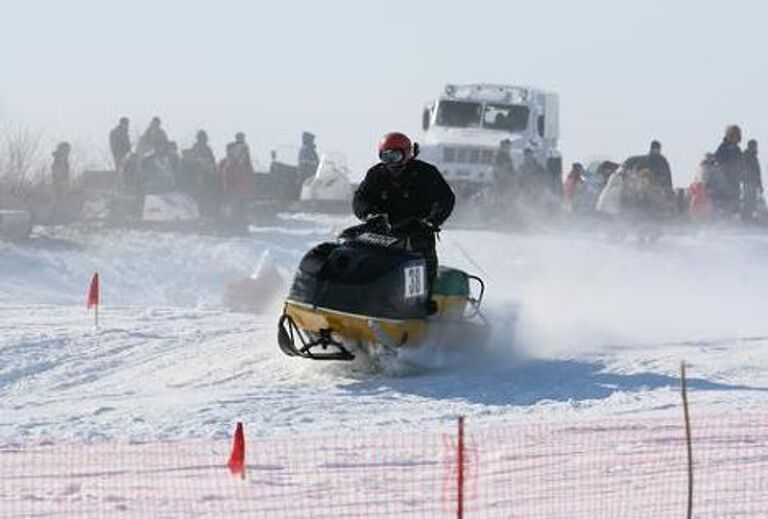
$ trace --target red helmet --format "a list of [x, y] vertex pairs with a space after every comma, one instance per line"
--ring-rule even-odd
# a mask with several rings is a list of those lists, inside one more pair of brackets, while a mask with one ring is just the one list
[[[391, 132], [384, 135], [380, 140], [378, 145], [379, 157], [383, 162], [398, 163], [403, 163], [413, 158], [413, 146], [411, 141], [405, 134], [398, 132]], [[401, 153], [388, 153], [398, 151]]]

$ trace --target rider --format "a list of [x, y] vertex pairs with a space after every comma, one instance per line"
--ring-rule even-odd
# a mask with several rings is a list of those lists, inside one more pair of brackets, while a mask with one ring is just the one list
[[452, 212], [456, 200], [453, 192], [436, 167], [415, 158], [419, 150], [404, 133], [392, 132], [382, 137], [378, 145], [380, 163], [370, 168], [354, 195], [353, 206], [355, 215], [363, 221], [379, 215], [386, 215], [390, 224], [395, 227], [411, 220], [411, 224], [403, 227], [402, 231], [409, 239], [412, 249], [425, 255], [429, 288], [433, 284], [437, 271], [438, 262], [435, 247], [435, 233]]

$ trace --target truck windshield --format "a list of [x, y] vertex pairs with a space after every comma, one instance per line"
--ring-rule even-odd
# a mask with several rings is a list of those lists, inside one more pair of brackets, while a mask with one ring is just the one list
[[483, 127], [488, 129], [501, 130], [512, 132], [519, 132], [523, 131], [527, 128], [529, 115], [529, 107], [522, 105], [486, 104], [483, 116]]
[[437, 125], [441, 126], [463, 128], [475, 128], [480, 127], [483, 108], [480, 103], [449, 101], [440, 101], [437, 114]]
[[439, 104], [437, 114], [437, 125], [446, 127], [463, 128], [477, 128], [482, 127], [486, 129], [499, 130], [510, 132], [521, 132], [527, 128], [530, 110], [526, 105], [484, 104], [475, 102], [442, 100]]

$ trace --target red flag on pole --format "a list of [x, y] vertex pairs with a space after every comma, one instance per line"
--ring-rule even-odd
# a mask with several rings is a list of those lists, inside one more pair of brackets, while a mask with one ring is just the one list
[[87, 298], [87, 309], [90, 309], [99, 305], [99, 277], [98, 273], [94, 273], [91, 281], [89, 290]]
[[93, 275], [88, 293], [87, 300], [87, 309], [94, 308], [94, 319], [95, 327], [98, 327], [98, 311], [100, 294], [99, 293], [99, 276], [97, 272], [93, 274]]
[[233, 475], [240, 475], [241, 479], [245, 479], [245, 441], [242, 421], [237, 423], [231, 455], [228, 464], [228, 468]]

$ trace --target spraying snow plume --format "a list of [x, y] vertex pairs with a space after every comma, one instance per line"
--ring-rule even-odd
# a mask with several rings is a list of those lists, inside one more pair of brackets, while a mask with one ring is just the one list
[[262, 254], [252, 276], [229, 283], [224, 291], [223, 300], [225, 306], [233, 311], [260, 313], [272, 308], [287, 288], [287, 284], [283, 276], [278, 269], [268, 248]]
[[667, 236], [655, 245], [642, 247], [629, 243], [612, 243], [600, 235], [503, 236], [490, 233], [461, 237], [488, 272], [489, 306], [493, 308], [504, 302], [516, 302], [520, 312], [516, 334], [521, 343], [532, 352], [553, 351], [571, 351], [617, 343], [635, 344], [717, 337], [740, 337], [765, 333], [763, 303], [768, 284], [768, 275], [764, 268], [764, 259], [768, 251], [768, 240], [761, 236], [737, 236], [724, 234]]

